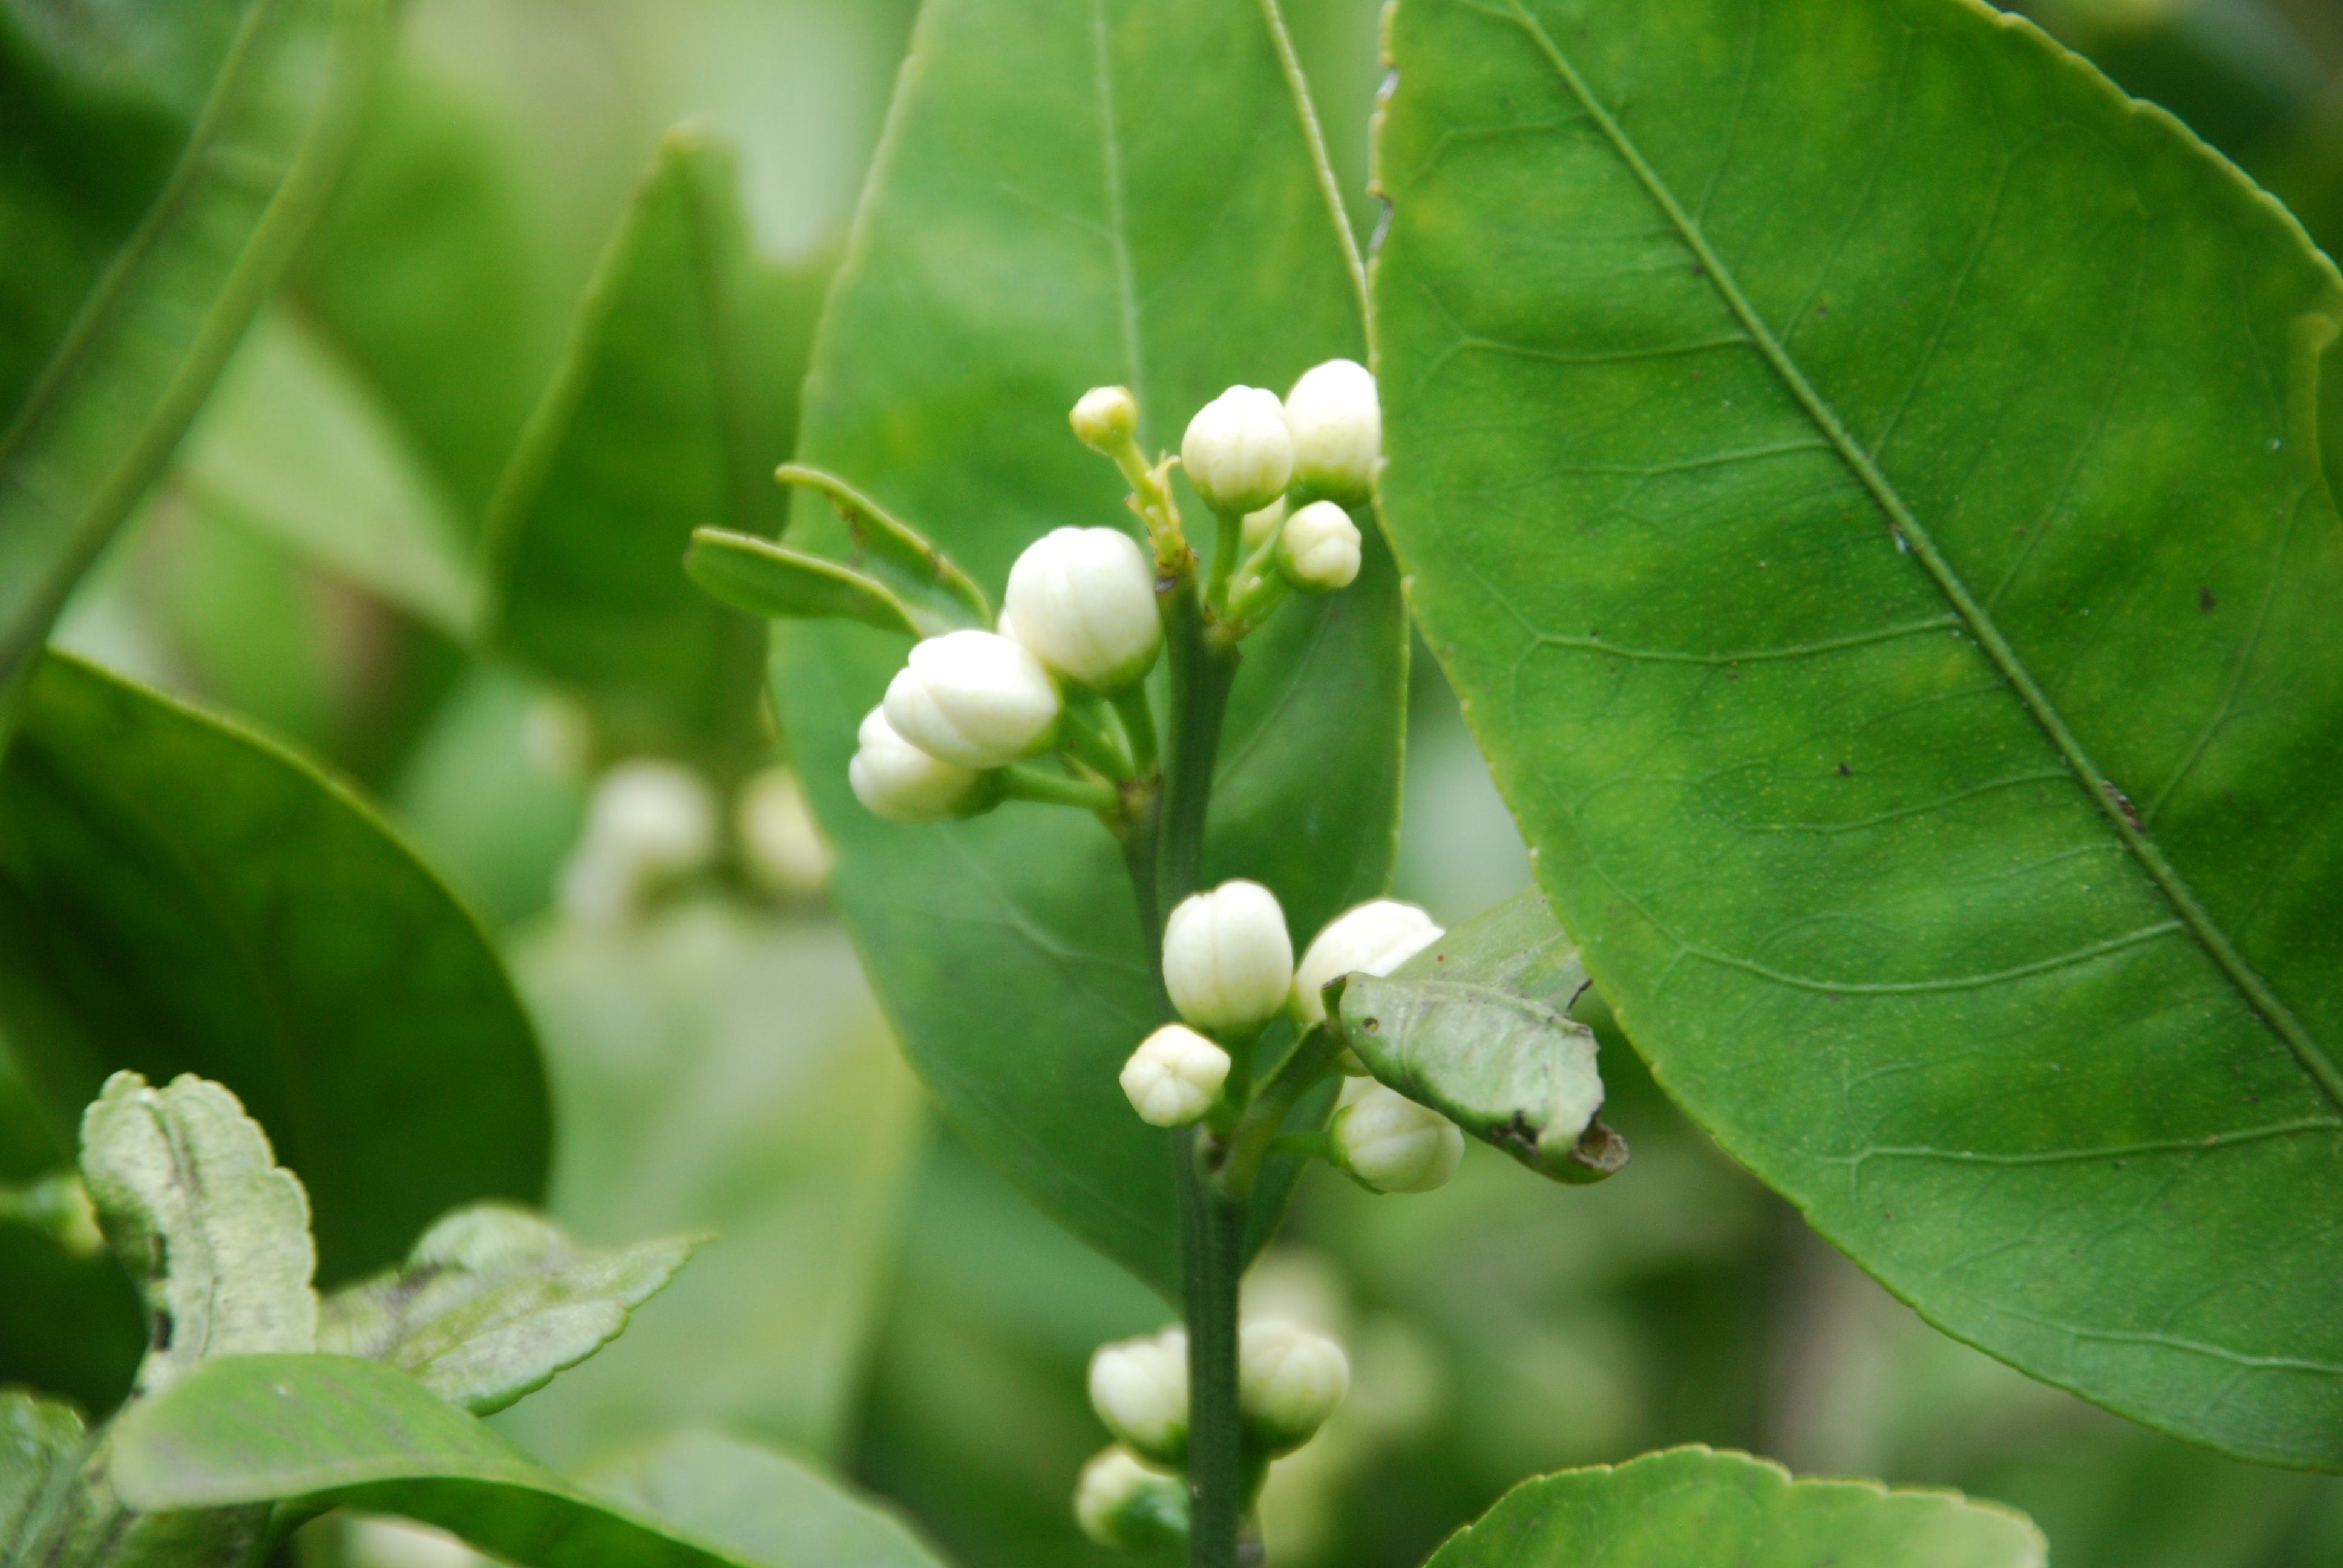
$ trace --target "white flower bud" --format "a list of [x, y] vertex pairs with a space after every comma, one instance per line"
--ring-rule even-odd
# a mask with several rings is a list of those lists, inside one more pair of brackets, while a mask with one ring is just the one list
[[1320, 500], [1305, 506], [1286, 521], [1277, 545], [1275, 561], [1280, 573], [1296, 588], [1307, 593], [1323, 593], [1345, 588], [1355, 579], [1361, 568], [1363, 541], [1359, 529], [1341, 507], [1331, 501]]
[[911, 649], [906, 667], [890, 683], [883, 704], [888, 723], [901, 739], [942, 760], [969, 769], [988, 769], [1009, 765], [1045, 748], [1061, 706], [1057, 689], [1041, 662], [1020, 643], [991, 632], [967, 628], [921, 641]]
[[1121, 1070], [1119, 1082], [1140, 1117], [1152, 1126], [1169, 1128], [1188, 1124], [1202, 1117], [1217, 1097], [1232, 1066], [1232, 1058], [1219, 1045], [1186, 1026], [1174, 1023], [1160, 1027], [1137, 1048]]
[[1385, 977], [1445, 933], [1421, 907], [1396, 900], [1380, 899], [1358, 904], [1328, 923], [1309, 944], [1296, 970], [1291, 1003], [1297, 1020], [1305, 1028], [1324, 1019], [1323, 988], [1336, 978], [1353, 973]]
[[1139, 412], [1132, 393], [1122, 386], [1111, 386], [1090, 388], [1078, 401], [1070, 414], [1070, 422], [1079, 439], [1093, 449], [1111, 456], [1135, 435]]
[[1381, 457], [1382, 429], [1376, 383], [1371, 372], [1353, 360], [1335, 358], [1304, 372], [1289, 392], [1283, 405], [1294, 450], [1295, 477], [1304, 490], [1350, 505], [1363, 504], [1371, 498]]
[[735, 822], [748, 870], [761, 885], [775, 892], [799, 894], [818, 892], [827, 880], [835, 860], [811, 814], [796, 775], [784, 766], [762, 770], [745, 784], [735, 802]]
[[1248, 513], [1265, 508], [1284, 492], [1292, 472], [1293, 451], [1282, 405], [1274, 395], [1260, 388], [1234, 386], [1201, 409], [1187, 427], [1182, 447], [1182, 463], [1199, 495], [1216, 514]]
[[664, 759], [639, 757], [616, 765], [601, 777], [588, 808], [583, 852], [609, 857], [615, 863], [646, 872], [672, 872], [692, 868], [708, 859], [715, 844], [716, 809], [712, 794], [703, 780], [690, 769]]
[[1243, 1322], [1239, 1343], [1239, 1405], [1248, 1428], [1272, 1454], [1287, 1452], [1307, 1442], [1344, 1398], [1351, 1372], [1345, 1352], [1335, 1340], [1280, 1320]]
[[1281, 907], [1271, 890], [1258, 882], [1233, 879], [1213, 890], [1191, 895], [1173, 910], [1165, 925], [1162, 947], [1163, 979], [1172, 1003], [1185, 1021], [1202, 1030], [1244, 1030], [1266, 1022], [1284, 1005], [1293, 973], [1292, 945]]
[[1102, 1451], [1084, 1465], [1073, 1503], [1076, 1521], [1085, 1535], [1100, 1545], [1129, 1551], [1142, 1551], [1183, 1542], [1188, 1534], [1189, 1502], [1186, 1484], [1180, 1477], [1146, 1465], [1126, 1448], [1117, 1445]]
[[1185, 1332], [1174, 1326], [1152, 1336], [1107, 1343], [1095, 1352], [1089, 1367], [1088, 1390], [1095, 1412], [1116, 1438], [1144, 1457], [1165, 1464], [1178, 1465], [1185, 1455], [1189, 1419], [1188, 1350]]
[[1423, 1192], [1443, 1186], [1453, 1176], [1463, 1155], [1463, 1134], [1453, 1122], [1373, 1080], [1357, 1077], [1345, 1082], [1332, 1127], [1335, 1162], [1365, 1185], [1379, 1192]]
[[1060, 675], [1101, 692], [1120, 691], [1143, 677], [1159, 654], [1162, 640], [1151, 560], [1128, 535], [1113, 528], [1060, 528], [1026, 548], [1008, 578], [1003, 626], [1013, 617], [1013, 638]]
[[855, 795], [869, 810], [890, 821], [914, 822], [939, 820], [957, 815], [981, 780], [980, 773], [940, 759], [903, 739], [890, 725], [883, 707], [871, 709], [858, 731], [859, 749], [849, 766], [849, 779]]
[[1287, 516], [1287, 502], [1282, 496], [1268, 507], [1245, 514], [1242, 523], [1242, 536], [1243, 546], [1248, 551], [1256, 550], [1275, 533]]

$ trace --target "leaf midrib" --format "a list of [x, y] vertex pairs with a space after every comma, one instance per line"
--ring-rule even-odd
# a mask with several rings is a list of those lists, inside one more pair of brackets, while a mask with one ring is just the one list
[[1975, 598], [1903, 498], [1813, 384], [1740, 287], [1736, 276], [1709, 244], [1701, 228], [1522, 0], [1506, 0], [1511, 14], [1700, 263], [1705, 276], [1778, 377], [1900, 534], [2069, 766], [2078, 783], [2176, 910], [2185, 926], [2334, 1104], [2343, 1110], [2343, 1071], [2227, 938], [2155, 841], [2127, 818], [2115, 786], [2091, 758], [1985, 608]]

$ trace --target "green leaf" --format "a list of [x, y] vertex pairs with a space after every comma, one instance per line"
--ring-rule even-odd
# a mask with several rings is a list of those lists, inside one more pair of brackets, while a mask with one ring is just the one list
[[1404, 0], [1391, 35], [1399, 82], [1381, 124], [1381, 176], [1394, 207], [1375, 283], [1389, 458], [1382, 498], [1427, 638], [1450, 672], [1535, 855], [1538, 877], [1621, 1022], [1667, 1088], [1722, 1143], [1931, 1321], [2037, 1375], [2168, 1431], [2266, 1461], [2343, 1466], [2343, 1241], [2315, 1198], [2342, 1181], [2343, 799], [2324, 784], [2343, 763], [2343, 540], [2315, 440], [2321, 353], [2343, 323], [2343, 285], [2281, 212], [2162, 115], [2136, 106], [2027, 25], [1960, 0], [1554, 0], [1493, 6]]
[[737, 174], [730, 151], [688, 128], [669, 135], [588, 288], [567, 357], [508, 467], [488, 521], [501, 595], [493, 634], [503, 646], [592, 699], [617, 750], [683, 751], [736, 769], [759, 748], [758, 691], [764, 628], [704, 598], [679, 569], [695, 529], [710, 525], [760, 537], [779, 532], [785, 505], [769, 475], [794, 438], [796, 382], [825, 268], [788, 273], [754, 256], [738, 207]]
[[1627, 1162], [1626, 1142], [1595, 1118], [1604, 1097], [1594, 1030], [1566, 1014], [1586, 985], [1584, 965], [1534, 890], [1461, 926], [1385, 979], [1362, 974], [1348, 977], [1340, 997], [1339, 1018], [1344, 1039], [1377, 1080], [1449, 1117], [1463, 1129], [1543, 1174], [1571, 1182], [1592, 1182], [1616, 1173]]
[[175, 7], [167, 16], [66, 22], [15, 10], [0, 22], [0, 97], [10, 104], [0, 205], [11, 238], [0, 271], [13, 341], [0, 355], [0, 689], [24, 679], [66, 593], [161, 468], [251, 317], [264, 302], [339, 168], [387, 25], [384, 0], [255, 0], [236, 7], [214, 1]]
[[280, 1158], [302, 1178], [316, 1212], [320, 1278], [329, 1284], [397, 1260], [427, 1223], [457, 1204], [488, 1197], [537, 1200], [548, 1157], [546, 1091], [528, 1022], [479, 928], [406, 847], [348, 790], [260, 738], [75, 661], [52, 656], [32, 685], [0, 784], [0, 1006], [11, 1051], [58, 1125], [70, 1128], [111, 1071], [127, 1066], [157, 1080], [188, 1070], [227, 1085], [267, 1131]]
[[597, 1493], [724, 1548], [747, 1562], [797, 1565], [800, 1568], [937, 1568], [942, 1560], [910, 1526], [889, 1512], [851, 1494], [820, 1473], [779, 1453], [716, 1432], [681, 1433], [640, 1454], [594, 1472], [586, 1483]]
[[187, 499], [204, 511], [280, 540], [307, 558], [460, 640], [469, 637], [477, 618], [478, 588], [454, 511], [419, 456], [409, 450], [388, 412], [329, 341], [297, 316], [281, 309], [264, 316], [225, 375], [189, 438], [176, 474]]
[[207, 1358], [276, 1352], [308, 1352], [317, 1348], [318, 1304], [310, 1282], [317, 1265], [307, 1198], [299, 1180], [277, 1164], [266, 1133], [227, 1090], [188, 1073], [158, 1091], [135, 1071], [113, 1074], [83, 1118], [81, 1167], [107, 1238], [146, 1294], [151, 1347], [134, 1392], [151, 1394]]
[[869, 1345], [887, 1304], [901, 1197], [920, 1141], [920, 1099], [884, 1029], [845, 936], [830, 924], [776, 918], [700, 899], [615, 929], [564, 924], [529, 933], [514, 950], [514, 968], [543, 1031], [562, 1132], [548, 1208], [568, 1231], [589, 1241], [704, 1230], [719, 1237], [615, 1344], [501, 1418], [498, 1425], [531, 1452], [566, 1471], [640, 1443], [647, 1434], [703, 1425], [751, 1432], [811, 1454], [836, 1455], [850, 1442]]
[[737, 609], [770, 618], [844, 619], [916, 636], [921, 628], [910, 612], [885, 584], [847, 567], [756, 538], [704, 528], [695, 532], [684, 562], [688, 574], [705, 592]]
[[2023, 1515], [1946, 1492], [1890, 1490], [1869, 1481], [1794, 1481], [1785, 1469], [1743, 1455], [1687, 1446], [1645, 1455], [1623, 1464], [1567, 1472], [1524, 1483], [1434, 1553], [1426, 1568], [1513, 1568], [1565, 1563], [1591, 1568], [1676, 1568], [1689, 1563], [1729, 1563], [1743, 1568], [2044, 1568], [2047, 1544]]
[[20, 1563], [33, 1538], [61, 1503], [84, 1456], [86, 1442], [82, 1418], [71, 1406], [18, 1389], [0, 1390], [0, 1562]]
[[440, 1397], [482, 1415], [504, 1408], [593, 1354], [624, 1331], [632, 1310], [668, 1285], [700, 1242], [696, 1237], [653, 1241], [604, 1252], [579, 1248], [555, 1225], [524, 1210], [483, 1203], [451, 1213], [423, 1234], [405, 1265], [336, 1293], [324, 1303], [317, 1338], [319, 1351], [381, 1362], [408, 1372]]
[[[1137, 392], [1148, 449], [1175, 446], [1192, 412], [1233, 382], [1282, 388], [1314, 362], [1361, 352], [1356, 296], [1290, 86], [1255, 0], [1156, 0], [1039, 10], [998, 0], [937, 0], [926, 6], [809, 373], [801, 457], [928, 536], [995, 597], [1022, 547], [1054, 526], [1131, 524], [1118, 474], [1070, 435], [1067, 412], [1091, 385], [1125, 383]], [[1178, 1275], [1171, 1141], [1131, 1116], [1115, 1074], [1161, 1006], [1117, 846], [1091, 821], [1066, 810], [1017, 804], [970, 822], [907, 828], [878, 821], [853, 801], [845, 779], [857, 728], [905, 655], [902, 639], [828, 623], [776, 629], [775, 697], [815, 810], [840, 855], [833, 891], [909, 1055], [957, 1126], [1027, 1193], [1087, 1240], [1167, 1291]], [[1275, 888], [1298, 938], [1385, 884], [1392, 857], [1405, 649], [1396, 578], [1373, 531], [1362, 578], [1344, 593], [1291, 603], [1245, 645], [1222, 753], [1204, 865], [1207, 880], [1250, 876]], [[793, 515], [792, 547], [846, 560], [857, 547], [846, 524], [804, 504]], [[1282, 1198], [1291, 1168], [1269, 1188], [1264, 1211]]]
[[113, 1481], [128, 1506], [146, 1513], [229, 1508], [293, 1498], [317, 1508], [338, 1504], [397, 1513], [448, 1530], [486, 1551], [538, 1568], [709, 1568], [759, 1563], [695, 1541], [635, 1513], [596, 1499], [521, 1455], [485, 1426], [393, 1369], [342, 1356], [244, 1356], [206, 1364], [156, 1400], [140, 1402], [126, 1412], [114, 1432]]

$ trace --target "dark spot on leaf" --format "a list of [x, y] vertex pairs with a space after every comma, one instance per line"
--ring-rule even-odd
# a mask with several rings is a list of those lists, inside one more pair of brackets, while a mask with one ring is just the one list
[[2113, 1161], [2113, 1168], [2118, 1170], [2124, 1169], [2128, 1162], [2123, 1159], [2117, 1159]]
[[2107, 797], [2128, 824], [2136, 829], [2141, 828], [2142, 821], [2132, 801], [2111, 781], [2103, 781], [2102, 787]]
[[1821, 317], [1826, 317], [1829, 313], [1829, 306], [1825, 303], [1818, 303], [1815, 308], [1816, 316]]
[[2197, 602], [2201, 612], [2209, 613], [2217, 608], [2217, 600], [2208, 587], [2201, 587]]
[[2261, 1104], [2261, 1097], [2258, 1094], [2247, 1092], [2243, 1097], [2244, 1102], [2249, 1104]]
[[175, 1323], [171, 1313], [166, 1309], [156, 1308], [152, 1328], [152, 1349], [157, 1352], [167, 1352], [171, 1347], [175, 1331]]
[[1825, 1001], [1835, 1002], [1837, 999], [1835, 992], [1827, 992], [1827, 991], [1824, 993]]
[[1704, 266], [1695, 262], [1691, 267], [1691, 275], [1697, 278], [1706, 276]]
[[1851, 777], [1851, 770], [1847, 762], [1842, 761], [1836, 765], [1835, 771], [1839, 777]]
[[1380, 1023], [1378, 1020], [1371, 1018], [1363, 1021], [1362, 1027], [1364, 1032], [1373, 1035], [1380, 1033]]

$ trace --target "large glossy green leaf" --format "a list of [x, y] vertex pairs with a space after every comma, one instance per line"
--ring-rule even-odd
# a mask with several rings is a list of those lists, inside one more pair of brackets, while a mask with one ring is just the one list
[[1730, 1563], [1747, 1568], [2044, 1568], [2047, 1543], [2022, 1515], [1943, 1492], [1894, 1491], [1866, 1481], [1795, 1481], [1778, 1466], [1742, 1455], [1692, 1447], [1646, 1455], [1621, 1465], [1569, 1472], [1524, 1483], [1433, 1555], [1427, 1568], [1676, 1568], [1694, 1563]]
[[502, 645], [589, 698], [618, 749], [693, 752], [721, 768], [737, 768], [757, 749], [762, 626], [700, 594], [680, 569], [695, 528], [712, 526], [764, 537], [779, 531], [785, 499], [769, 477], [794, 439], [795, 391], [825, 268], [782, 271], [755, 257], [739, 213], [732, 155], [689, 128], [672, 134], [639, 189], [584, 300], [568, 353], [501, 482], [489, 519], [499, 598], [494, 635]]
[[228, 1085], [268, 1131], [279, 1158], [303, 1179], [315, 1209], [321, 1279], [328, 1283], [393, 1261], [447, 1208], [488, 1196], [535, 1201], [545, 1177], [548, 1135], [546, 1091], [529, 1026], [496, 956], [470, 916], [363, 803], [293, 756], [251, 734], [76, 662], [51, 656], [31, 686], [0, 784], [0, 1007], [11, 1051], [59, 1127], [71, 1128], [110, 1071], [129, 1066], [158, 1081], [189, 1070]]
[[23, 677], [71, 587], [166, 461], [247, 322], [266, 297], [338, 171], [387, 24], [385, 0], [205, 0], [156, 14], [14, 7], [0, 15], [1, 211], [8, 238], [0, 273], [11, 340], [0, 353], [0, 685]]
[[718, 1565], [791, 1565], [716, 1548], [588, 1493], [518, 1452], [481, 1423], [393, 1369], [344, 1356], [242, 1356], [207, 1363], [160, 1397], [133, 1406], [114, 1432], [112, 1479], [124, 1503], [141, 1513], [218, 1509], [294, 1498], [319, 1506], [339, 1503], [402, 1514], [446, 1529], [501, 1557], [546, 1568], [714, 1568]]
[[679, 1230], [715, 1233], [670, 1287], [637, 1314], [624, 1338], [511, 1411], [499, 1424], [534, 1454], [566, 1469], [638, 1445], [649, 1434], [702, 1425], [755, 1433], [813, 1454], [835, 1453], [848, 1438], [856, 1389], [897, 1241], [897, 1216], [920, 1127], [919, 1103], [841, 932], [830, 923], [780, 919], [706, 899], [616, 929], [565, 925], [529, 933], [515, 947], [514, 967], [543, 1033], [561, 1133], [549, 1207], [573, 1234], [605, 1244]]
[[[1282, 388], [1314, 361], [1359, 351], [1358, 302], [1272, 37], [1254, 0], [1151, 0], [1076, 6], [1017, 0], [940, 0], [927, 6], [809, 378], [802, 460], [843, 478], [931, 538], [995, 595], [1022, 546], [1054, 526], [1130, 523], [1116, 473], [1070, 437], [1066, 411], [1090, 385], [1123, 382], [1137, 390], [1148, 447], [1174, 447], [1192, 411], [1232, 382]], [[1132, 1119], [1114, 1082], [1117, 1066], [1156, 1020], [1155, 989], [1117, 848], [1091, 821], [1062, 809], [1015, 805], [970, 823], [911, 828], [880, 823], [853, 802], [844, 778], [857, 725], [904, 655], [908, 639], [858, 627], [781, 628], [774, 689], [814, 808], [840, 851], [834, 892], [910, 1055], [955, 1123], [1028, 1193], [1092, 1243], [1162, 1286], [1177, 1276], [1170, 1141]], [[1353, 589], [1287, 607], [1246, 648], [1228, 724], [1205, 858], [1207, 878], [1250, 875], [1273, 886], [1302, 939], [1346, 904], [1382, 889], [1391, 861], [1404, 649], [1394, 575], [1378, 547]], [[792, 544], [846, 558], [846, 528], [809, 497], [795, 516]]]
[[1680, 1102], [1832, 1238], [1937, 1323], [2036, 1374], [2170, 1431], [2271, 1461], [2343, 1465], [2343, 1239], [2327, 1215], [2342, 1183], [2343, 801], [2328, 785], [2343, 760], [2343, 538], [2315, 440], [2322, 352], [2343, 322], [2343, 286], [2283, 213], [2160, 113], [2133, 105], [2028, 26], [1963, 0], [1553, 0], [1503, 5], [1403, 0], [1379, 166], [1394, 209], [1375, 285], [1390, 461], [1382, 499], [1429, 640], [1453, 675], [1559, 913], [1623, 1024]]

